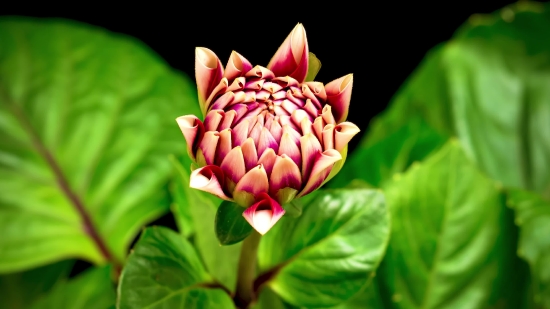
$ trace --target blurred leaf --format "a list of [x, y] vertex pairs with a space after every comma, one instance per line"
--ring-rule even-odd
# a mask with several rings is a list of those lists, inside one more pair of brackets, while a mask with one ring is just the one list
[[534, 193], [528, 191], [515, 189], [509, 190], [508, 199], [508, 204], [515, 210], [516, 218], [516, 223], [520, 229], [520, 237], [518, 249], [518, 254], [530, 264], [534, 289], [534, 301], [543, 308], [550, 308], [550, 201], [544, 199], [540, 196]]
[[0, 291], [2, 302], [2, 306], [12, 309], [25, 308], [29, 308], [32, 302], [49, 291], [58, 284], [65, 281], [69, 274], [74, 263], [72, 260], [67, 260], [29, 270], [23, 272], [8, 274], [0, 276]]
[[299, 308], [286, 303], [274, 292], [269, 288], [263, 288], [260, 292], [260, 294], [256, 303], [252, 305], [250, 309], [294, 309]]
[[166, 187], [171, 171], [168, 154], [185, 154], [185, 143], [174, 119], [181, 114], [198, 112], [193, 85], [187, 78], [171, 70], [162, 60], [143, 44], [134, 39], [76, 22], [9, 17], [0, 19], [0, 150], [0, 257], [0, 272], [18, 271], [70, 257], [82, 258], [97, 264], [110, 260], [123, 260], [129, 244], [141, 226], [166, 212], [170, 206]]
[[43, 298], [33, 304], [32, 309], [43, 309], [57, 308], [62, 309], [66, 308], [91, 309], [101, 309], [114, 308], [115, 302], [115, 288], [112, 282], [111, 275], [111, 266], [102, 266], [104, 267], [90, 269], [71, 280], [57, 286]]
[[308, 70], [307, 75], [305, 79], [305, 81], [313, 81], [320, 70], [321, 68], [321, 64], [320, 60], [316, 57], [316, 55], [310, 52], [309, 53]]
[[319, 191], [313, 194], [299, 219], [284, 217], [261, 240], [258, 258], [260, 270], [264, 275], [271, 273], [265, 285], [273, 290], [286, 301], [294, 305], [308, 307], [333, 306], [350, 298], [361, 289], [373, 275], [384, 254], [389, 235], [389, 217], [383, 195], [380, 191], [356, 189]]
[[205, 269], [191, 244], [182, 235], [163, 227], [146, 228], [129, 257], [120, 279], [120, 284], [118, 288], [118, 299], [117, 304], [119, 309], [133, 308], [233, 308], [233, 302], [226, 292], [216, 287], [212, 277], [207, 273]]
[[392, 219], [392, 233], [386, 256], [376, 277], [386, 308], [484, 308], [498, 305], [507, 308], [518, 308], [516, 296], [521, 290], [521, 282], [517, 281], [515, 259], [515, 231], [511, 214], [504, 205], [503, 195], [493, 182], [478, 171], [474, 164], [469, 161], [457, 141], [449, 143], [423, 163], [416, 165], [387, 186], [385, 192]]
[[[215, 219], [218, 206], [222, 200], [206, 192], [195, 189], [189, 187], [190, 168], [182, 166], [177, 160], [171, 160], [180, 177], [174, 181], [179, 182], [175, 188], [177, 190], [183, 190], [179, 195], [185, 197], [174, 205], [175, 214], [176, 218], [183, 215], [187, 216], [193, 225], [193, 242], [208, 271], [227, 288], [233, 292], [235, 289], [237, 274], [236, 274], [241, 244], [237, 244], [230, 246], [221, 246], [215, 231]], [[182, 223], [184, 219], [176, 219]]]
[[252, 226], [244, 219], [243, 215], [244, 208], [235, 203], [227, 201], [223, 201], [217, 210], [215, 222], [216, 234], [221, 245], [230, 245], [243, 241], [252, 231]]

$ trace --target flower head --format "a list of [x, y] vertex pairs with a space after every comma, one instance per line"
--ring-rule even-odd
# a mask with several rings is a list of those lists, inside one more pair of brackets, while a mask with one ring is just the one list
[[182, 116], [176, 119], [188, 145], [188, 151], [196, 165], [191, 175], [190, 187], [206, 191], [247, 208], [242, 215], [258, 232], [265, 234], [284, 213], [283, 205], [315, 190], [338, 171], [345, 156], [348, 142], [359, 130], [356, 125], [346, 122], [354, 77], [350, 74], [324, 85], [320, 82], [306, 81], [310, 56], [305, 31], [302, 25], [298, 24], [276, 52], [267, 67], [253, 66], [240, 54], [233, 51], [224, 70], [218, 57], [209, 49], [200, 47], [196, 49], [195, 69], [199, 101], [204, 121], [193, 115]]

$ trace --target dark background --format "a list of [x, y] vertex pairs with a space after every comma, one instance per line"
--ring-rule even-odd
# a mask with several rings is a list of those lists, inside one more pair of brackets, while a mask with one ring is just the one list
[[[110, 6], [78, 3], [72, 6], [54, 6], [40, 7], [22, 2], [10, 3], [10, 7], [0, 8], [0, 15], [18, 15], [45, 18], [63, 18], [76, 20], [135, 37], [143, 42], [165, 59], [170, 66], [185, 73], [194, 79], [194, 51], [196, 46], [207, 47], [214, 51], [225, 65], [232, 50], [239, 52], [253, 64], [266, 65], [279, 46], [298, 22], [304, 23], [310, 49], [322, 61], [322, 68], [315, 80], [327, 83], [349, 73], [354, 73], [354, 84], [348, 120], [358, 125], [363, 131], [350, 142], [350, 151], [354, 149], [367, 129], [370, 119], [385, 109], [392, 96], [420, 62], [429, 49], [451, 38], [455, 30], [473, 14], [493, 12], [513, 2], [509, 1], [442, 2], [435, 4], [419, 2], [382, 2], [353, 5], [337, 0], [327, 7], [318, 2], [310, 2], [302, 9], [291, 1], [267, 1], [248, 4], [226, 1], [222, 4], [199, 0], [198, 2], [184, 2], [172, 7], [161, 3], [150, 2], [145, 6], [134, 3], [121, 10]], [[167, 214], [150, 225], [163, 225], [177, 230], [172, 214]], [[79, 260], [70, 275], [78, 274], [90, 265]]]

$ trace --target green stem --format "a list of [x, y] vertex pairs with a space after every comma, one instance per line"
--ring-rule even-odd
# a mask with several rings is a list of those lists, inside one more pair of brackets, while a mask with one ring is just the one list
[[255, 299], [256, 295], [254, 295], [253, 284], [256, 277], [256, 268], [257, 252], [261, 238], [260, 234], [254, 230], [251, 235], [244, 240], [242, 245], [238, 268], [237, 286], [235, 300], [236, 305], [240, 308], [248, 308], [251, 302]]

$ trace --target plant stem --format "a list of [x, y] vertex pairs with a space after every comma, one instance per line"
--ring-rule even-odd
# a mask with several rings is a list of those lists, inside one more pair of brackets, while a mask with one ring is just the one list
[[254, 295], [253, 285], [256, 275], [256, 268], [257, 252], [261, 238], [261, 236], [258, 232], [254, 230], [251, 235], [244, 240], [241, 248], [241, 252], [239, 260], [237, 279], [237, 286], [235, 300], [236, 305], [240, 308], [247, 308], [254, 299], [255, 299], [256, 295]]

